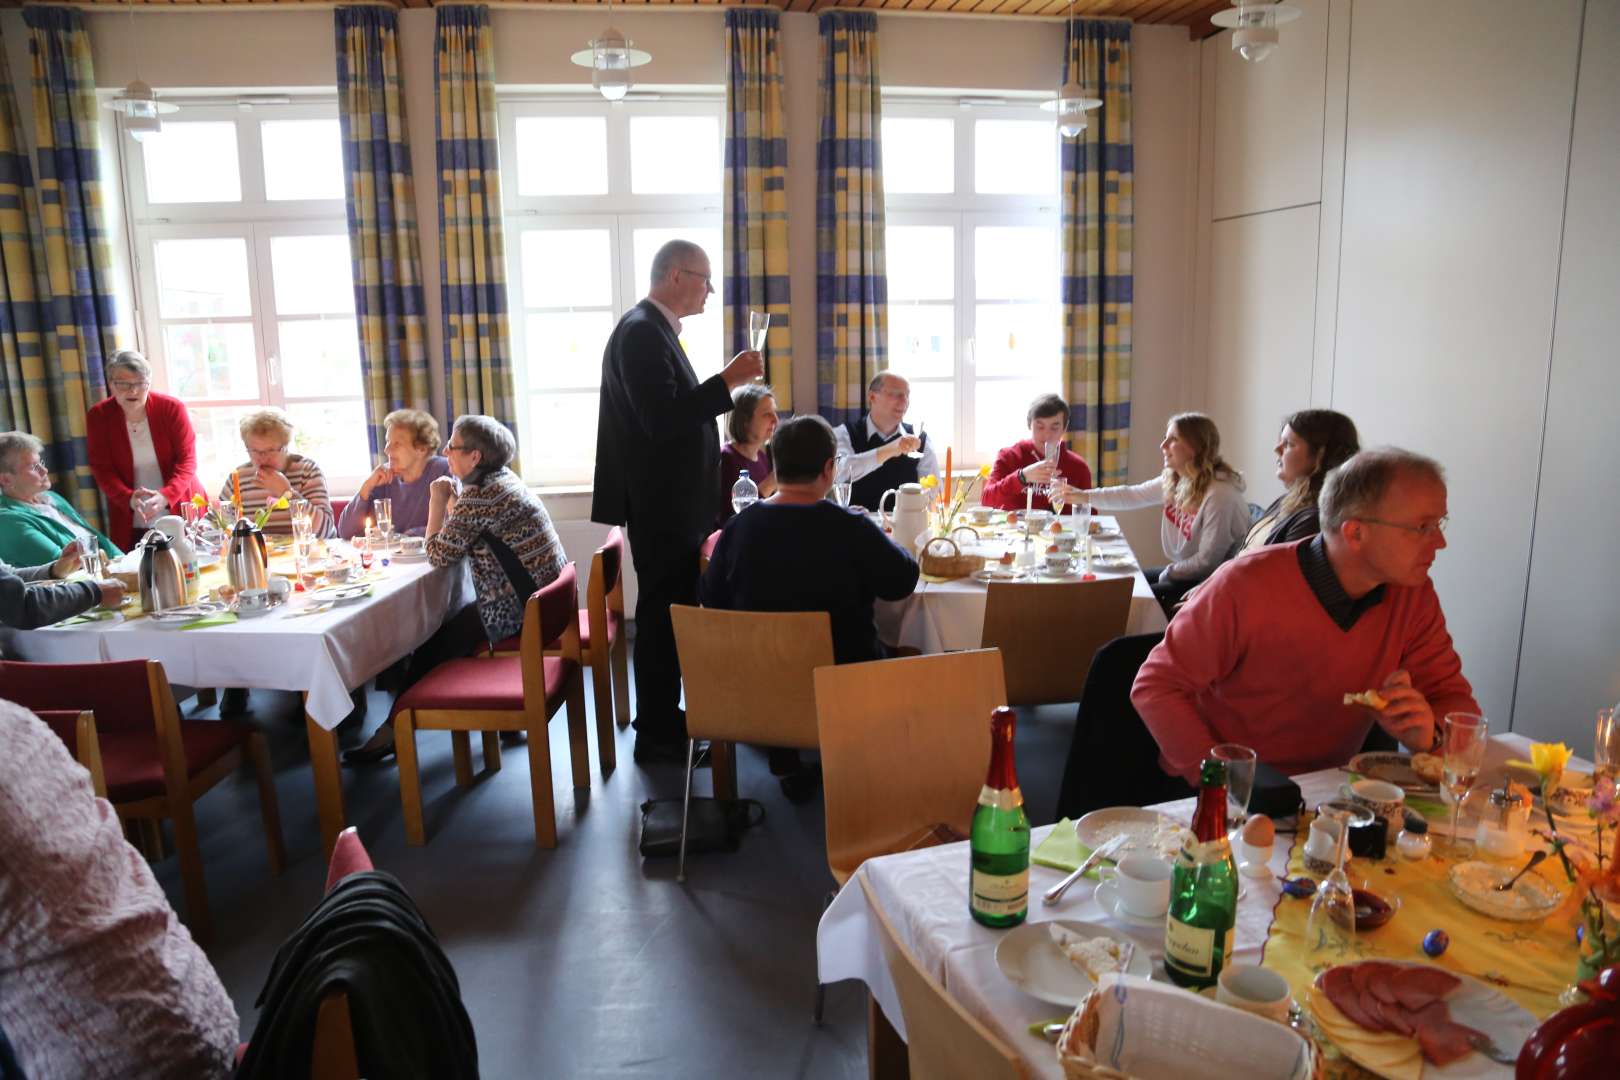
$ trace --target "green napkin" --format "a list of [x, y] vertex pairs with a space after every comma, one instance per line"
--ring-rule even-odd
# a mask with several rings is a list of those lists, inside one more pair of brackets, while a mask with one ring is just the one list
[[238, 622], [238, 615], [234, 612], [226, 611], [220, 613], [201, 617], [183, 624], [179, 629], [186, 630], [214, 626], [232, 624]]
[[63, 620], [56, 624], [60, 626], [69, 626], [110, 619], [116, 616], [118, 612], [106, 609], [94, 609], [88, 612]]
[[[1031, 859], [1033, 863], [1072, 873], [1091, 853], [1091, 849], [1079, 841], [1071, 819], [1063, 818], [1052, 829], [1045, 840], [1032, 852]], [[1095, 867], [1085, 875], [1090, 878], [1097, 878]]]

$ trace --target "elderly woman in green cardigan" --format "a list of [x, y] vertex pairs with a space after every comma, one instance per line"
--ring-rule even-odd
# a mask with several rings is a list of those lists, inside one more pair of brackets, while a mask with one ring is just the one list
[[41, 459], [42, 443], [30, 434], [15, 432], [0, 433], [0, 561], [18, 566], [31, 566], [56, 561], [70, 542], [95, 543], [110, 558], [122, 554], [104, 535], [91, 528], [68, 502], [50, 490], [51, 478]]

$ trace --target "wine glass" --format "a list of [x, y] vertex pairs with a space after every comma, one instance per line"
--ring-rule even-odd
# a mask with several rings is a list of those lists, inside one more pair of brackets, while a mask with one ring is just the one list
[[1594, 778], [1615, 776], [1620, 770], [1620, 705], [1598, 709], [1594, 733]]
[[1237, 744], [1219, 744], [1212, 748], [1210, 756], [1225, 763], [1227, 771], [1227, 795], [1232, 828], [1241, 828], [1247, 816], [1247, 807], [1251, 797], [1257, 762], [1257, 752], [1251, 748]]
[[751, 347], [754, 351], [763, 352], [765, 348], [771, 317], [768, 312], [749, 310], [749, 338]]
[[393, 535], [392, 508], [392, 502], [390, 498], [378, 498], [373, 501], [373, 508], [376, 518], [377, 526], [382, 537], [383, 543], [386, 548], [391, 548]]
[[1319, 805], [1317, 813], [1337, 824], [1335, 867], [1318, 887], [1313, 897], [1306, 928], [1306, 942], [1309, 953], [1330, 952], [1346, 958], [1355, 944], [1355, 905], [1352, 886], [1345, 870], [1348, 836], [1351, 827], [1364, 827], [1373, 821], [1371, 810], [1349, 801], [1333, 800]]
[[850, 472], [849, 455], [841, 453], [835, 457], [835, 482], [830, 493], [834, 501], [840, 506], [847, 508], [850, 504], [852, 493], [852, 482], [850, 478]]
[[[914, 459], [921, 459], [924, 454], [920, 446], [918, 450], [906, 452], [908, 457]], [[919, 422], [915, 434], [920, 440], [924, 434], [925, 430], [925, 422]]]
[[748, 507], [759, 501], [759, 489], [746, 470], [739, 472], [738, 478], [731, 489], [731, 502], [734, 513], [740, 513]]
[[1442, 791], [1453, 805], [1450, 851], [1458, 855], [1463, 854], [1464, 846], [1459, 829], [1460, 810], [1463, 800], [1475, 781], [1482, 766], [1488, 741], [1488, 720], [1483, 715], [1455, 712], [1446, 714], [1442, 722], [1441, 745], [1443, 762]]

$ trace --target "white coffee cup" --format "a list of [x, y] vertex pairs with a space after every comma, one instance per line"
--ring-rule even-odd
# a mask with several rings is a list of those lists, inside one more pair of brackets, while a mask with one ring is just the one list
[[270, 607], [271, 601], [269, 590], [261, 588], [252, 588], [243, 590], [238, 594], [237, 599], [239, 610], [256, 612], [265, 611]]
[[1274, 971], [1261, 967], [1249, 965], [1227, 965], [1218, 978], [1216, 997], [1218, 1002], [1280, 1022], [1287, 1020], [1290, 1003], [1290, 989], [1287, 981]]
[[1058, 552], [1046, 552], [1045, 557], [1045, 567], [1047, 572], [1052, 575], [1059, 575], [1066, 574], [1070, 569], [1072, 558], [1070, 552], [1060, 551]]
[[1321, 864], [1333, 865], [1336, 859], [1340, 825], [1335, 819], [1318, 816], [1311, 821], [1304, 851], [1305, 859]]
[[1389, 835], [1392, 839], [1401, 829], [1404, 815], [1405, 790], [1392, 783], [1371, 779], [1362, 779], [1353, 784], [1341, 785], [1340, 793], [1342, 797], [1370, 809], [1374, 815], [1385, 820]]
[[271, 575], [268, 580], [268, 592], [271, 603], [280, 603], [287, 600], [294, 588], [290, 579], [277, 575]]
[[970, 519], [974, 524], [981, 525], [989, 524], [992, 519], [993, 513], [993, 509], [989, 507], [979, 506], [970, 509], [969, 513]]
[[1099, 883], [1112, 882], [1119, 904], [1130, 914], [1146, 918], [1157, 918], [1167, 912], [1173, 868], [1170, 863], [1151, 855], [1133, 854], [1123, 858], [1114, 866], [1104, 865], [1098, 869]]

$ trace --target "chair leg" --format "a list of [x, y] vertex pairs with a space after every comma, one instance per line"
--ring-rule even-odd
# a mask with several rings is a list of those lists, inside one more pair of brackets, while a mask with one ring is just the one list
[[465, 731], [452, 731], [452, 736], [454, 771], [456, 786], [464, 788], [470, 786], [473, 780], [470, 752], [470, 734]]
[[211, 936], [211, 921], [207, 904], [207, 893], [193, 808], [188, 799], [174, 799], [170, 807], [175, 835], [175, 846], [179, 861], [186, 903], [187, 919], [194, 937], [200, 942], [206, 942]]
[[573, 786], [576, 790], [583, 789], [588, 790], [590, 786], [589, 752], [583, 682], [583, 670], [575, 673], [566, 697], [566, 706]]
[[273, 876], [280, 876], [283, 872], [285, 864], [284, 842], [279, 813], [279, 806], [270, 759], [266, 743], [262, 734], [255, 731], [249, 738], [247, 747], [258, 781], [261, 810], [266, 838], [269, 863]]
[[395, 746], [404, 821], [408, 844], [419, 847], [425, 844], [421, 788], [415, 738], [414, 712], [404, 709], [394, 718]]
[[557, 835], [555, 809], [552, 787], [551, 757], [546, 719], [530, 722], [527, 741], [531, 775], [531, 785], [535, 819], [536, 842], [539, 847], [550, 849], [557, 847]]
[[611, 717], [612, 707], [611, 686], [606, 656], [592, 657], [591, 674], [596, 722], [599, 765], [604, 779], [616, 766], [615, 731]]
[[687, 836], [695, 759], [695, 739], [688, 738], [688, 755], [685, 776], [682, 823], [679, 846], [678, 866], [676, 879], [678, 883], [685, 883], [685, 867], [687, 844]]
[[609, 658], [611, 662], [616, 725], [621, 729], [627, 728], [631, 720], [629, 703], [630, 697], [628, 670], [628, 644], [626, 636], [621, 634], [618, 640], [609, 651]]
[[207, 708], [215, 705], [218, 699], [216, 689], [211, 688], [198, 688], [196, 692], [196, 702], [199, 707]]
[[482, 733], [482, 757], [486, 772], [500, 771], [501, 765], [500, 732], [487, 731]]
[[141, 818], [136, 820], [142, 851], [150, 862], [161, 862], [165, 856], [163, 834], [160, 820], [153, 818]]

